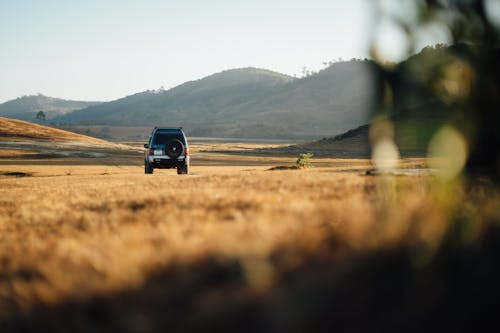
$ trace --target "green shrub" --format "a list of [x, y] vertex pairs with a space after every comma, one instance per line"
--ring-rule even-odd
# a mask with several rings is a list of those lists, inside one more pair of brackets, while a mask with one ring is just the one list
[[302, 153], [301, 155], [300, 153], [298, 160], [297, 158], [296, 165], [300, 168], [307, 168], [312, 167], [310, 159], [315, 155], [312, 153]]

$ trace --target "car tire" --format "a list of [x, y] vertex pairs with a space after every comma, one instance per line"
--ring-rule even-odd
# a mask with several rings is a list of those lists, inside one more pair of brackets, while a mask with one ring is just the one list
[[189, 168], [190, 167], [186, 164], [182, 165], [177, 167], [177, 174], [181, 175], [182, 174], [188, 174]]
[[153, 168], [146, 159], [145, 162], [145, 174], [152, 174], [153, 172]]
[[165, 153], [171, 158], [176, 158], [182, 155], [185, 149], [184, 145], [181, 141], [177, 139], [173, 139], [166, 143], [165, 148]]

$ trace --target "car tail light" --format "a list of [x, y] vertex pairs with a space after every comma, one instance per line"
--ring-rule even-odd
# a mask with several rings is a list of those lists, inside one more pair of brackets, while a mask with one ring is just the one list
[[189, 148], [187, 147], [185, 147], [185, 156], [189, 156]]

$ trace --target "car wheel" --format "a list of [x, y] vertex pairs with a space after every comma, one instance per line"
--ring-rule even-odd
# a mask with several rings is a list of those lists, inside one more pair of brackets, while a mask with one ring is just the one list
[[173, 139], [168, 142], [165, 146], [165, 152], [168, 156], [172, 158], [176, 158], [183, 154], [184, 150], [184, 146], [182, 142], [181, 141], [177, 139]]
[[153, 172], [153, 168], [146, 159], [145, 162], [145, 174], [152, 174]]
[[187, 164], [183, 164], [185, 165], [179, 166], [177, 168], [177, 174], [188, 174], [188, 170], [189, 168]]

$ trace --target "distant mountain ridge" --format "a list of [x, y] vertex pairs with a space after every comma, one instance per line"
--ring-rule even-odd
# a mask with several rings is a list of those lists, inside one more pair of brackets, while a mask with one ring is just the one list
[[161, 121], [185, 121], [191, 118], [202, 119], [209, 118], [211, 114], [220, 112], [222, 108], [230, 107], [253, 98], [258, 98], [267, 93], [269, 89], [293, 79], [292, 77], [269, 71], [257, 69], [234, 69], [211, 75], [202, 79], [188, 82], [166, 91], [147, 91], [139, 93], [106, 103], [74, 112], [70, 115], [57, 119], [61, 121], [67, 121], [73, 124], [98, 125], [154, 125]]
[[35, 117], [39, 110], [43, 111], [50, 122], [60, 125], [153, 126], [183, 126], [189, 135], [220, 137], [309, 139], [338, 134], [367, 122], [372, 101], [372, 61], [365, 60], [336, 63], [318, 72], [302, 78], [298, 78], [267, 70], [250, 67], [223, 71], [198, 80], [190, 81], [168, 90], [145, 91], [107, 103], [69, 101], [42, 95], [26, 96], [0, 104], [0, 116], [36, 122]]
[[[470, 132], [469, 125], [463, 125], [467, 115], [473, 119], [473, 115], [477, 115], [478, 111], [462, 104], [468, 94], [483, 93], [484, 85], [473, 92], [472, 83], [485, 73], [478, 68], [468, 67], [473, 64], [478, 65], [477, 55], [481, 52], [480, 46], [458, 43], [450, 46], [439, 45], [424, 48], [419, 52], [389, 69], [384, 70], [383, 77], [387, 80], [384, 84], [390, 85], [390, 103], [385, 107], [384, 114], [376, 115], [390, 122], [394, 131], [392, 135], [395, 143], [403, 156], [424, 156], [428, 153], [431, 141], [435, 134], [444, 126], [448, 126]], [[340, 155], [346, 153], [352, 155], [369, 156], [371, 148], [369, 134], [371, 122], [366, 125], [355, 128], [340, 135], [326, 137], [320, 140], [292, 147], [299, 150], [305, 150], [320, 154]], [[500, 53], [498, 49], [488, 49], [488, 54], [493, 53], [496, 60]], [[462, 86], [467, 88], [457, 94], [459, 87], [458, 83], [471, 84]], [[467, 82], [467, 75], [474, 74], [474, 78]], [[492, 121], [489, 125], [497, 126], [498, 122]]]
[[297, 78], [263, 69], [251, 68], [232, 69], [211, 75], [202, 79], [188, 82], [166, 91], [146, 91], [110, 102], [92, 106], [57, 117], [54, 121], [63, 125], [154, 126], [158, 125], [183, 126], [189, 135], [227, 137], [258, 138], [315, 138], [327, 135], [338, 134], [367, 122], [372, 101], [372, 61], [352, 61], [336, 63], [321, 71], [303, 78]]
[[46, 96], [41, 94], [24, 96], [0, 104], [0, 116], [10, 118], [34, 122], [39, 111], [43, 111], [48, 121], [58, 116], [80, 109], [99, 104], [101, 102], [93, 102], [68, 100]]

